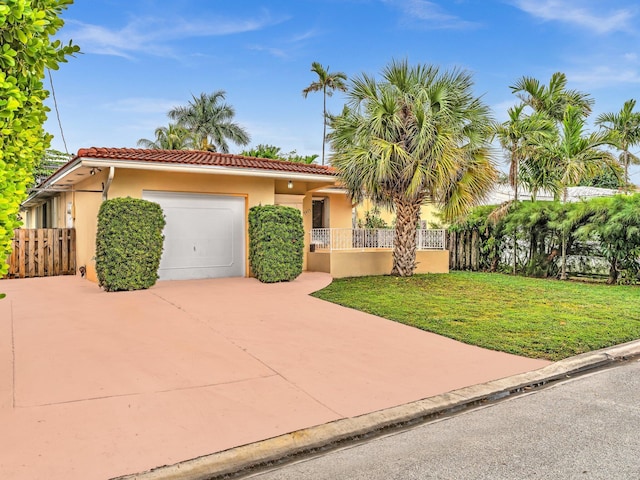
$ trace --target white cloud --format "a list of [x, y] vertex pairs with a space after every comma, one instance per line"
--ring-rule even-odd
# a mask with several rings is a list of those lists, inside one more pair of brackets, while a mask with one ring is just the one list
[[291, 42], [295, 43], [300, 42], [319, 36], [319, 32], [317, 30], [313, 29], [294, 36], [291, 38]]
[[273, 56], [280, 58], [287, 58], [288, 54], [282, 49], [274, 47], [270, 47], [265, 45], [260, 45], [254, 44], [247, 47], [251, 50], [266, 52]]
[[[513, 0], [514, 5], [533, 16], [546, 21], [557, 21], [572, 24], [592, 30], [600, 34], [604, 34], [619, 31], [629, 32], [633, 30], [632, 25], [637, 15], [637, 9], [626, 8], [617, 10], [603, 9], [602, 4], [606, 6], [607, 2], [591, 2], [587, 0]], [[588, 3], [593, 5], [590, 9]]]
[[273, 46], [262, 44], [252, 44], [247, 46], [248, 49], [256, 51], [265, 52], [275, 57], [282, 59], [289, 59], [296, 56], [299, 51], [304, 48], [307, 40], [318, 36], [321, 34], [316, 30], [312, 29], [300, 34], [297, 34], [283, 40], [275, 40], [280, 46]]
[[385, 3], [399, 9], [403, 14], [403, 20], [408, 23], [415, 23], [431, 29], [464, 29], [478, 27], [477, 23], [464, 20], [454, 15], [448, 13], [436, 3], [426, 0], [381, 0]]
[[169, 19], [152, 17], [138, 18], [130, 22], [122, 28], [110, 29], [100, 25], [90, 24], [68, 19], [65, 34], [74, 39], [74, 43], [82, 46], [82, 52], [118, 56], [131, 59], [137, 54], [141, 53], [159, 56], [176, 56], [168, 42], [186, 38], [221, 36], [236, 34], [260, 30], [286, 20], [286, 18], [272, 18], [268, 13], [264, 13], [260, 16], [246, 19], [226, 19], [222, 18], [190, 19], [173, 18]]
[[629, 68], [600, 65], [588, 70], [567, 73], [567, 77], [573, 82], [577, 83], [583, 89], [609, 87], [619, 86], [624, 84], [631, 85], [640, 85], [640, 70]]

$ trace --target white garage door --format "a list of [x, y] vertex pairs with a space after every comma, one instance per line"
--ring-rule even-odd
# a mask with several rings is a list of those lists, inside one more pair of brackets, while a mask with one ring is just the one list
[[241, 197], [167, 192], [143, 191], [143, 198], [160, 204], [166, 217], [164, 248], [159, 270], [160, 280], [176, 280], [241, 276], [245, 276], [245, 199]]

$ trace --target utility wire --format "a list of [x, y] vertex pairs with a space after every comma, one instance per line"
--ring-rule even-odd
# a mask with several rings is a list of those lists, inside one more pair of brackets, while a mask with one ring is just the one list
[[69, 153], [64, 135], [62, 126], [58, 107], [54, 88], [51, 71], [50, 69], [47, 69], [51, 87], [52, 97], [54, 102], [54, 106], [59, 127], [66, 154], [70, 154]]

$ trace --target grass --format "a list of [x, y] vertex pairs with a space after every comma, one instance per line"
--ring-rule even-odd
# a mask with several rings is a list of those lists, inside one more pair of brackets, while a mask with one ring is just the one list
[[556, 360], [640, 338], [640, 288], [632, 286], [613, 286], [526, 278], [495, 274], [453, 272], [449, 274], [418, 275], [407, 278], [384, 276], [336, 279], [326, 288], [314, 294], [318, 298], [373, 314], [470, 344], [486, 348], [534, 358]]

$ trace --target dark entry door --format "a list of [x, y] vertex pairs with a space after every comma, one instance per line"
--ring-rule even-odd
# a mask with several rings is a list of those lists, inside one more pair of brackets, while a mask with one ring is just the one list
[[317, 228], [325, 228], [324, 221], [324, 200], [312, 200], [312, 228], [316, 229]]

